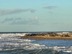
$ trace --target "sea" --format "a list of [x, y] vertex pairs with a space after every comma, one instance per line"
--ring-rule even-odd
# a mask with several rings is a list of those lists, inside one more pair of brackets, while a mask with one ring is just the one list
[[29, 39], [22, 39], [21, 37], [25, 35], [26, 34], [28, 33], [24, 32], [26, 33], [22, 32], [0, 32], [0, 54], [72, 54], [72, 40], [35, 40], [31, 39], [33, 40]]

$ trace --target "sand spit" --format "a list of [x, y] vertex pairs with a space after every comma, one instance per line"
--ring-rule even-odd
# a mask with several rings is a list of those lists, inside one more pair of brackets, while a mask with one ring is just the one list
[[32, 33], [26, 34], [26, 35], [21, 37], [21, 38], [28, 39], [39, 39], [37, 40], [45, 39], [49, 39], [62, 40], [72, 40], [72, 33], [66, 32], [59, 33], [53, 32], [49, 32], [47, 33]]

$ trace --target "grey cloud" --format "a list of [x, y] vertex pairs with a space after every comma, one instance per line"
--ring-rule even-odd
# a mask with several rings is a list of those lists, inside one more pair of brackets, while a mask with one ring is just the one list
[[4, 15], [12, 14], [24, 12], [28, 12], [35, 13], [36, 10], [32, 9], [15, 9], [13, 10], [0, 10], [0, 14], [1, 16]]
[[42, 8], [49, 9], [54, 9], [58, 7], [56, 6], [46, 6]]
[[50, 14], [53, 14], [53, 10], [58, 7], [56, 6], [46, 6], [42, 8], [47, 9]]
[[12, 22], [12, 21], [21, 20], [21, 18], [6, 18], [2, 20], [1, 23]]
[[32, 18], [28, 19], [18, 18], [5, 18], [7, 19], [3, 19], [1, 23], [3, 24], [16, 25], [34, 25], [39, 24], [39, 20], [37, 19], [32, 19], [34, 18], [30, 19]]
[[37, 11], [33, 9], [28, 9], [28, 11], [32, 12], [30, 13], [35, 13]]

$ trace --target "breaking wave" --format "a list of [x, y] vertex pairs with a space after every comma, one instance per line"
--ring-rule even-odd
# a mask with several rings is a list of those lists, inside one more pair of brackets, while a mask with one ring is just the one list
[[66, 46], [47, 46], [44, 44], [45, 45], [37, 43], [32, 43], [36, 41], [36, 40], [22, 39], [20, 37], [25, 35], [27, 33], [18, 33], [12, 34], [14, 33], [10, 33], [8, 34], [0, 34], [0, 54], [54, 54], [58, 53], [59, 54], [63, 54], [64, 52], [64, 54], [68, 53], [72, 53], [72, 46], [64, 47]]

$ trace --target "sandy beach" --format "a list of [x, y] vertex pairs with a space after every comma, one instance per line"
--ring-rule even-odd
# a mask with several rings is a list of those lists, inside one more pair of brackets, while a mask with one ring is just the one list
[[42, 36], [24, 36], [20, 38], [27, 39], [33, 39], [40, 40], [44, 39], [51, 40], [72, 40], [72, 37], [54, 37]]

